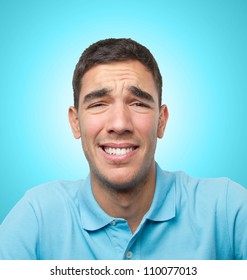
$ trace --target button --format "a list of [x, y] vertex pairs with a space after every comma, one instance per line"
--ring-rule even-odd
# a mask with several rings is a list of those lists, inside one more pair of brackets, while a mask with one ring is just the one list
[[110, 224], [110, 225], [115, 226], [117, 224], [116, 220], [113, 220]]
[[129, 250], [126, 254], [126, 258], [129, 259], [131, 259], [133, 255], [134, 254], [130, 251]]

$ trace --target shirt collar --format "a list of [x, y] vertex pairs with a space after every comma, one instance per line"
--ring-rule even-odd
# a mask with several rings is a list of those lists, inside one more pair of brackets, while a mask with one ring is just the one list
[[[149, 210], [144, 217], [143, 221], [147, 219], [154, 221], [160, 222], [169, 220], [175, 217], [175, 183], [174, 176], [172, 173], [161, 170], [158, 164], [156, 164], [156, 187], [154, 196], [153, 201]], [[114, 218], [105, 213], [99, 205], [95, 199], [92, 190], [90, 177], [89, 175], [83, 183], [80, 193], [79, 202], [81, 223], [83, 228], [86, 230], [92, 231], [97, 230], [105, 226], [114, 220]]]
[[92, 190], [90, 176], [88, 176], [84, 182], [80, 191], [80, 195], [79, 199], [80, 203], [80, 215], [82, 226], [85, 230], [87, 230], [92, 231], [97, 230], [105, 226], [111, 222], [114, 218], [105, 213], [101, 207], [99, 205], [95, 199]]
[[169, 172], [165, 171], [162, 170], [156, 162], [156, 187], [154, 196], [153, 201], [149, 210], [146, 214], [144, 218], [154, 221], [160, 222], [169, 220], [175, 217], [175, 177], [174, 173]]

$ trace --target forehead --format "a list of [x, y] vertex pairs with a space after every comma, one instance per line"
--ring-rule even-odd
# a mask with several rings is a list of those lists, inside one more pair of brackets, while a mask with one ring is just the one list
[[84, 75], [82, 79], [81, 89], [81, 93], [96, 89], [101, 86], [106, 86], [113, 87], [119, 84], [123, 84], [123, 83], [127, 86], [133, 85], [138, 86], [147, 91], [152, 92], [157, 92], [154, 79], [152, 74], [143, 64], [138, 61], [134, 60], [130, 60], [128, 61], [118, 62], [114, 62], [106, 64], [97, 65], [89, 69]]

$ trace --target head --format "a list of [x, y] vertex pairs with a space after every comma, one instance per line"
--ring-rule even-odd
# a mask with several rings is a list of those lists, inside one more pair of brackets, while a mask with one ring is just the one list
[[155, 166], [154, 155], [158, 138], [162, 138], [165, 129], [168, 113], [166, 106], [161, 104], [162, 79], [156, 62], [147, 48], [130, 39], [110, 39], [97, 42], [84, 51], [75, 69], [73, 80], [74, 98], [74, 107], [69, 108], [69, 118], [73, 133], [75, 138], [81, 138], [83, 150], [89, 163], [92, 184], [119, 190], [126, 190], [142, 185], [155, 176]]
[[136, 60], [143, 64], [150, 72], [153, 76], [156, 85], [159, 98], [159, 105], [161, 105], [162, 95], [162, 77], [157, 63], [155, 59], [149, 50], [144, 46], [131, 39], [119, 38], [121, 39], [107, 39], [99, 41], [93, 44], [86, 49], [82, 54], [76, 66], [74, 73], [73, 80], [74, 102], [74, 107], [78, 109], [79, 100], [80, 96], [80, 91], [82, 84], [82, 78], [87, 71], [91, 68], [97, 65], [102, 64], [106, 64], [114, 62], [118, 62], [130, 60]]

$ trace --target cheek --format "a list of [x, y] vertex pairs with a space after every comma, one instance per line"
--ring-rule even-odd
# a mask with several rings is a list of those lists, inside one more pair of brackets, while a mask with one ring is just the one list
[[102, 129], [103, 126], [102, 121], [100, 118], [90, 118], [84, 117], [82, 116], [80, 124], [80, 127], [82, 142], [84, 149], [88, 148], [89, 146], [94, 144], [96, 141], [97, 136]]
[[149, 117], [145, 117], [141, 116], [135, 126], [139, 128], [139, 132], [144, 141], [148, 141], [148, 142], [156, 140], [157, 136], [157, 120], [154, 118]]

